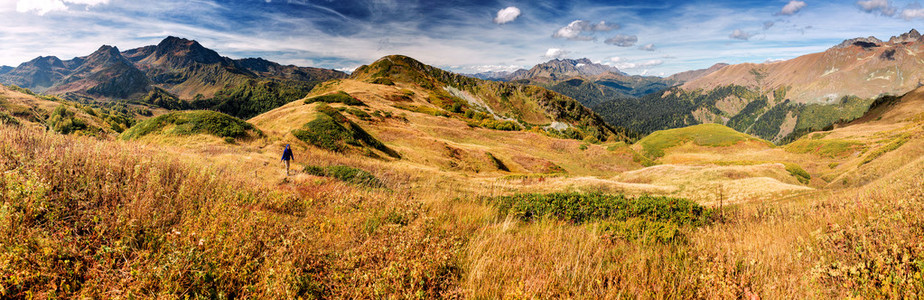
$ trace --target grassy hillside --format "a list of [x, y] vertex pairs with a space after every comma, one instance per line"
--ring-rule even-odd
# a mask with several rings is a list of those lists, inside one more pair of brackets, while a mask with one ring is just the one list
[[728, 127], [718, 124], [701, 124], [682, 128], [659, 131], [653, 133], [639, 140], [635, 145], [641, 148], [642, 153], [652, 159], [656, 159], [660, 157], [664, 156], [664, 151], [670, 148], [678, 146], [688, 142], [698, 146], [713, 147], [724, 147], [733, 146], [742, 142], [752, 142], [763, 143], [767, 146], [773, 146], [770, 143], [755, 137], [742, 133], [736, 131]]
[[[6, 124], [0, 114], [0, 270], [0, 298], [325, 298], [612, 299], [616, 298], [757, 299], [917, 298], [923, 296], [924, 225], [924, 87], [897, 99], [876, 101], [864, 116], [823, 131], [811, 132], [783, 147], [720, 124], [704, 124], [655, 132], [635, 143], [594, 140], [578, 122], [542, 126], [515, 118], [505, 119], [486, 88], [510, 88], [506, 97], [524, 118], [552, 118], [548, 111], [524, 109], [540, 102], [525, 95], [557, 95], [521, 86], [446, 84], [456, 77], [448, 73], [409, 72], [407, 61], [390, 66], [380, 77], [358, 72], [357, 78], [324, 82], [304, 97], [244, 121], [215, 111], [174, 112], [144, 120], [123, 133], [123, 139], [102, 139]], [[61, 103], [5, 90], [0, 95], [1, 112], [11, 103], [28, 108], [19, 112], [53, 112]], [[725, 110], [746, 109], [745, 89], [730, 92], [717, 106]], [[287, 143], [296, 155], [291, 175], [279, 160]], [[507, 131], [489, 124], [506, 120], [520, 127]], [[369, 153], [386, 158], [390, 149], [401, 159], [371, 159]], [[786, 103], [781, 96], [767, 98], [767, 103]], [[11, 112], [7, 114], [21, 123], [31, 122]], [[91, 112], [74, 110], [75, 119]], [[798, 119], [785, 118], [795, 129]], [[190, 142], [208, 138], [205, 145]]]
[[313, 120], [304, 124], [301, 128], [292, 131], [292, 135], [305, 142], [320, 148], [336, 152], [358, 151], [368, 156], [379, 157], [371, 150], [377, 150], [394, 158], [401, 158], [400, 154], [389, 148], [373, 137], [359, 126], [342, 115], [335, 109], [325, 105], [316, 105], [317, 114]]
[[87, 135], [105, 138], [116, 135], [134, 124], [135, 118], [142, 110], [130, 107], [123, 103], [110, 103], [104, 106], [89, 104], [82, 104], [64, 100], [56, 97], [37, 94], [30, 90], [14, 86], [0, 86], [0, 117], [8, 123], [13, 123], [33, 127], [47, 128], [56, 132], [67, 134]]
[[262, 132], [249, 123], [222, 113], [210, 111], [188, 111], [184, 112], [172, 112], [142, 121], [121, 134], [120, 138], [124, 140], [139, 139], [151, 135], [170, 135], [177, 136], [201, 134], [208, 134], [231, 141], [262, 136]]
[[649, 133], [660, 130], [706, 123], [719, 123], [743, 132], [780, 144], [788, 143], [810, 132], [820, 130], [862, 117], [877, 99], [865, 99], [852, 96], [845, 96], [832, 102], [807, 104], [790, 101], [787, 95], [788, 87], [765, 91], [742, 86], [728, 85], [708, 90], [697, 90], [689, 91], [679, 88], [674, 88], [645, 96], [638, 99], [619, 99], [601, 103], [593, 107], [606, 121], [616, 126], [622, 126], [641, 133]]
[[[0, 189], [3, 195], [0, 235], [0, 272], [11, 275], [0, 295], [11, 298], [41, 295], [64, 297], [290, 298], [333, 297], [461, 297], [465, 298], [546, 297], [608, 298], [629, 294], [655, 298], [789, 297], [793, 298], [894, 297], [921, 295], [918, 262], [924, 255], [916, 243], [924, 237], [915, 226], [924, 214], [924, 169], [920, 154], [893, 172], [861, 188], [825, 191], [763, 202], [707, 207], [682, 198], [626, 195], [610, 192], [584, 193], [552, 186], [556, 193], [539, 192], [557, 180], [506, 183], [391, 162], [366, 160], [308, 151], [312, 164], [349, 165], [369, 171], [386, 189], [346, 183], [309, 174], [284, 177], [276, 164], [277, 154], [235, 148], [233, 157], [169, 146], [148, 146], [131, 141], [104, 141], [2, 126], [0, 130]], [[874, 164], [908, 148], [902, 146], [866, 165]], [[336, 167], [323, 167], [323, 176], [337, 176]], [[727, 138], [704, 141], [709, 145], [725, 145]]]
[[563, 123], [574, 130], [581, 138], [592, 136], [599, 140], [605, 140], [611, 136], [624, 140], [629, 136], [625, 130], [609, 126], [597, 115], [574, 100], [541, 87], [529, 86], [482, 80], [451, 73], [426, 65], [408, 57], [395, 55], [385, 57], [372, 64], [360, 67], [351, 75], [352, 79], [378, 84], [393, 85], [400, 83], [415, 85], [425, 90], [428, 102], [447, 112], [465, 117], [481, 113], [494, 119], [515, 121], [525, 129], [548, 126], [555, 122]]
[[[347, 79], [328, 82], [318, 86], [304, 101], [295, 101], [251, 119], [250, 122], [265, 132], [270, 138], [319, 150], [362, 156], [399, 157], [381, 149], [390, 149], [400, 156], [401, 163], [456, 172], [475, 174], [498, 172], [521, 174], [543, 173], [602, 174], [638, 167], [628, 150], [606, 151], [607, 144], [574, 139], [583, 137], [580, 131], [572, 128], [546, 130], [537, 126], [527, 129], [515, 121], [494, 119], [488, 112], [453, 113], [433, 104], [430, 91], [414, 84], [398, 83], [391, 85], [376, 84]], [[377, 150], [376, 141], [384, 146]], [[567, 133], [574, 134], [570, 138], [563, 136]], [[358, 129], [366, 133], [357, 135]]]

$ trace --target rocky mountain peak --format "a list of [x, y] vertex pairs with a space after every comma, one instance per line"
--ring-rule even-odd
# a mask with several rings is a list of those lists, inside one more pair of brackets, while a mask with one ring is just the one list
[[208, 64], [223, 62], [223, 58], [216, 52], [204, 47], [196, 41], [170, 36], [160, 42], [153, 53], [158, 57], [176, 57], [184, 60]]
[[878, 47], [882, 45], [884, 42], [872, 36], [864, 38], [857, 38], [849, 39], [844, 41], [840, 44], [832, 48], [838, 49], [847, 48], [853, 46], [858, 46], [867, 49]]
[[894, 36], [890, 38], [889, 43], [897, 44], [900, 43], [916, 42], [921, 39], [921, 35], [916, 29], [912, 29], [908, 32], [898, 36]]

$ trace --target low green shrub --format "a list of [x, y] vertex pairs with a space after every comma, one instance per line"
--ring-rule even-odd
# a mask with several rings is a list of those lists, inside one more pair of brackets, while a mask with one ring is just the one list
[[879, 157], [900, 147], [906, 143], [910, 139], [910, 135], [906, 134], [893, 139], [887, 144], [869, 153], [863, 160], [860, 164], [866, 164]]
[[329, 103], [340, 103], [348, 105], [359, 106], [365, 106], [365, 103], [357, 99], [342, 91], [339, 91], [334, 93], [308, 98], [304, 100], [304, 103], [307, 104], [318, 102]]
[[793, 176], [798, 179], [800, 183], [804, 184], [808, 184], [810, 182], [811, 176], [810, 174], [798, 165], [793, 163], [784, 163], [786, 171], [787, 171]]
[[351, 108], [346, 110], [346, 112], [350, 114], [355, 116], [361, 120], [367, 121], [371, 120], [373, 115], [371, 115], [364, 111], [359, 109]]
[[620, 194], [613, 195], [598, 193], [554, 193], [550, 194], [520, 194], [491, 198], [487, 201], [494, 204], [502, 215], [511, 215], [520, 220], [529, 222], [537, 219], [550, 218], [561, 220], [576, 224], [601, 221], [603, 237], [647, 243], [665, 243], [686, 242], [685, 233], [686, 228], [708, 225], [711, 220], [712, 210], [685, 199], [665, 197], [645, 196], [630, 198]]
[[489, 202], [494, 203], [502, 214], [511, 214], [524, 221], [529, 221], [540, 218], [550, 217], [574, 223], [581, 223], [602, 220], [613, 220], [622, 221], [632, 218], [641, 218], [649, 220], [670, 222], [682, 225], [705, 225], [712, 211], [687, 199], [652, 196], [642, 196], [635, 198], [629, 198], [622, 194], [582, 193], [552, 193], [550, 194], [518, 194], [510, 196], [502, 196], [493, 198]]
[[15, 126], [17, 126], [21, 125], [19, 121], [15, 118], [3, 111], [0, 111], [0, 124], [10, 125]]
[[96, 135], [94, 134], [99, 131], [96, 127], [91, 126], [84, 120], [76, 117], [75, 112], [69, 110], [63, 105], [59, 105], [52, 113], [46, 121], [47, 126], [54, 131], [63, 134], [82, 133], [86, 133], [90, 135]]
[[506, 131], [517, 131], [523, 129], [517, 122], [513, 121], [506, 120], [502, 120], [484, 119], [480, 123], [476, 123], [481, 127], [490, 129]]
[[388, 85], [392, 86], [396, 84], [390, 79], [385, 77], [380, 77], [372, 80], [371, 83], [375, 84]]

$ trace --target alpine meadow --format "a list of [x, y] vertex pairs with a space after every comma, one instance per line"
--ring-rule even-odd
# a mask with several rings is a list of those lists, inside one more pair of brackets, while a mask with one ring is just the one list
[[924, 37], [915, 28], [924, 18], [924, 11], [914, 1], [677, 1], [492, 1], [246, 1], [0, 0], [0, 158], [0, 299], [887, 299], [924, 298]]

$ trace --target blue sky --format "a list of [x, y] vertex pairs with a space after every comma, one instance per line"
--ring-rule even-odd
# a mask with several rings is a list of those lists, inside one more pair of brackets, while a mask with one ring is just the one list
[[883, 40], [919, 27], [924, 21], [924, 10], [918, 2], [895, 0], [827, 1], [796, 0], [628, 1], [511, 1], [485, 0], [468, 1], [322, 0], [157, 0], [141, 1], [111, 0], [0, 0], [0, 65], [14, 66], [40, 55], [53, 55], [66, 59], [89, 54], [105, 43], [124, 50], [156, 43], [170, 34], [195, 40], [231, 58], [261, 57], [281, 63], [349, 70], [388, 54], [404, 54], [439, 67], [463, 73], [522, 69], [553, 58], [584, 58], [618, 67], [629, 74], [665, 75], [692, 69], [705, 68], [715, 63], [767, 62], [822, 51], [848, 38], [874, 36]]

